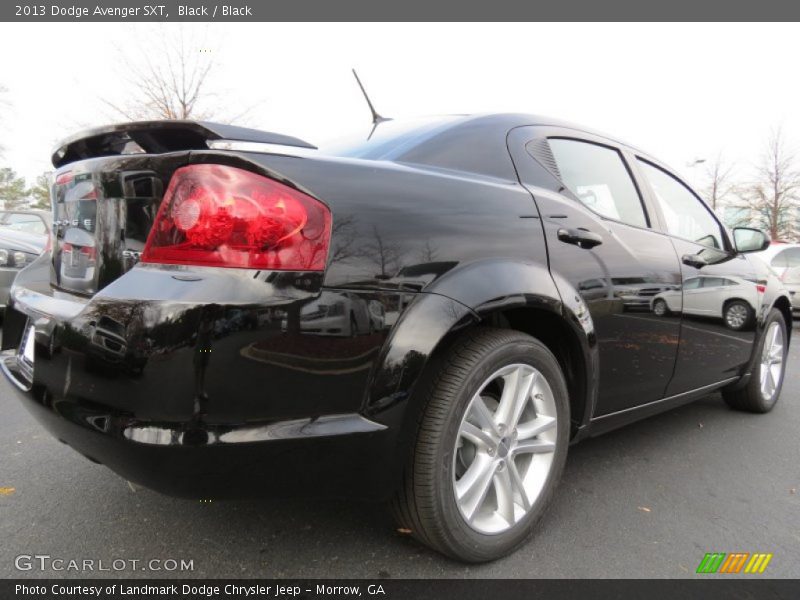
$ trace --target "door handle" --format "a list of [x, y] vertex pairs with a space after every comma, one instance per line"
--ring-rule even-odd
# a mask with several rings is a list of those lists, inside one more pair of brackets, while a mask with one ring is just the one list
[[697, 254], [687, 254], [682, 256], [682, 260], [683, 264], [699, 269], [709, 265], [703, 256], [699, 253]]
[[573, 244], [584, 249], [590, 249], [603, 243], [603, 237], [584, 228], [569, 229], [563, 228], [557, 231], [557, 236], [559, 240], [565, 243]]

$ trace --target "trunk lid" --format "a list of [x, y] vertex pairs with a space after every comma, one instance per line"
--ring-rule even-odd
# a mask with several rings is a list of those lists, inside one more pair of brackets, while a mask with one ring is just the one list
[[208, 151], [210, 142], [244, 142], [314, 148], [308, 142], [278, 134], [226, 125], [188, 121], [157, 121], [122, 124], [86, 131], [62, 142], [52, 156], [52, 163], [57, 167], [52, 192], [54, 212], [51, 283], [60, 289], [83, 295], [92, 295], [128, 271], [138, 262], [172, 173], [189, 162], [192, 151]]

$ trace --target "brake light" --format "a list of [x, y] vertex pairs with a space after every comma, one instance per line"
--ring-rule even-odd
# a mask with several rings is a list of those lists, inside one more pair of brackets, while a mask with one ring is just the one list
[[69, 183], [73, 180], [74, 176], [71, 171], [67, 171], [58, 175], [55, 181], [55, 185], [65, 185]]
[[760, 284], [756, 284], [756, 288], [758, 292], [762, 294], [765, 293], [766, 289], [766, 285]]
[[242, 169], [221, 165], [199, 164], [180, 168], [173, 175], [141, 256], [141, 262], [276, 270], [323, 271], [326, 263], [331, 231], [331, 215], [327, 207], [307, 194], [268, 178]]
[[[95, 247], [89, 246], [81, 246], [77, 247], [77, 251], [81, 254], [92, 260], [96, 258], [96, 251]], [[67, 252], [71, 253], [76, 251], [76, 246], [68, 242], [64, 242], [61, 247], [63, 252]]]

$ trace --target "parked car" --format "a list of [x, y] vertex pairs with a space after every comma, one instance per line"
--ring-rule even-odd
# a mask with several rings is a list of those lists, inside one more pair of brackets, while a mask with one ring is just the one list
[[48, 237], [10, 229], [0, 228], [0, 309], [4, 309], [8, 301], [10, 289], [19, 271], [35, 260], [44, 251]]
[[635, 310], [639, 309], [650, 310], [653, 297], [661, 292], [670, 288], [672, 286], [664, 285], [655, 285], [642, 277], [637, 278], [614, 278], [612, 281], [614, 292], [623, 302], [623, 307], [628, 310]]
[[4, 229], [26, 233], [41, 236], [47, 236], [52, 228], [52, 215], [49, 211], [35, 210], [2, 210], [0, 213], [0, 229]]
[[728, 328], [735, 330], [742, 330], [750, 325], [760, 304], [760, 295], [758, 283], [732, 276], [722, 277], [696, 276], [685, 279], [682, 287], [657, 294], [652, 300], [652, 312], [659, 316], [665, 316], [672, 312], [707, 317], [720, 317]]
[[[372, 333], [376, 323], [372, 318], [366, 301], [357, 295], [346, 292], [322, 292], [317, 300], [303, 305], [300, 314], [300, 331], [322, 335], [351, 337], [356, 335]], [[283, 324], [284, 331], [288, 328], [288, 319], [284, 319]]]
[[792, 309], [796, 317], [800, 310], [800, 266], [796, 266], [787, 269], [784, 273], [782, 279], [783, 282], [790, 294], [792, 299]]
[[775, 242], [761, 252], [755, 253], [754, 256], [762, 260], [772, 268], [779, 276], [783, 276], [787, 269], [800, 266], [800, 244], [792, 243]]
[[[459, 560], [477, 562], [497, 559], [525, 542], [552, 499], [572, 443], [719, 391], [732, 408], [759, 413], [771, 411], [780, 396], [791, 332], [790, 295], [774, 273], [766, 273], [750, 325], [733, 335], [721, 333], [718, 319], [687, 321], [684, 312], [658, 318], [624, 310], [625, 298], [613, 292], [614, 281], [646, 281], [648, 288], [679, 288], [701, 276], [760, 282], [748, 255], [769, 245], [765, 233], [744, 227], [729, 231], [675, 173], [649, 154], [609, 137], [547, 118], [513, 114], [384, 121], [358, 139], [319, 149], [297, 138], [225, 125], [179, 121], [132, 123], [84, 132], [63, 142], [54, 154], [56, 229], [51, 250], [22, 270], [13, 286], [3, 334], [0, 366], [27, 408], [60, 440], [132, 481], [174, 495], [205, 498], [269, 492], [332, 492], [388, 501], [399, 526], [424, 543]], [[282, 323], [315, 313], [333, 295], [384, 305], [384, 328], [372, 335], [336, 338]], [[125, 323], [112, 338], [120, 347], [139, 348], [139, 373], [110, 362], [101, 370], [86, 369], [86, 356], [103, 315]], [[58, 265], [74, 261], [73, 229], [84, 231], [96, 265], [81, 278], [69, 279]], [[233, 309], [275, 316], [215, 338], [214, 323]], [[286, 361], [244, 360], [260, 342], [285, 348]], [[79, 195], [66, 193], [78, 181], [88, 182]], [[310, 370], [303, 365], [322, 362], [330, 368]]]

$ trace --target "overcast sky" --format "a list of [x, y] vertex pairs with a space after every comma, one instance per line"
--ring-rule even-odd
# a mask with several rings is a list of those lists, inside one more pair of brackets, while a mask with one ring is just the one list
[[0, 142], [7, 149], [0, 166], [10, 166], [31, 179], [48, 168], [51, 149], [59, 139], [84, 127], [120, 120], [102, 104], [100, 97], [125, 98], [125, 71], [118, 59], [118, 48], [137, 60], [140, 45], [157, 35], [174, 36], [182, 29], [198, 40], [205, 33], [208, 48], [219, 66], [213, 84], [230, 108], [251, 107], [245, 125], [298, 136], [317, 143], [368, 125], [371, 117], [349, 71], [355, 66], [380, 113], [394, 118], [429, 114], [514, 111], [548, 115], [606, 131], [652, 153], [700, 184], [701, 168], [687, 169], [686, 164], [696, 158], [713, 158], [721, 151], [745, 173], [758, 157], [771, 127], [782, 124], [790, 144], [800, 146], [800, 79], [797, 65], [800, 24], [229, 24], [196, 25], [0, 23], [0, 84], [9, 89]]

